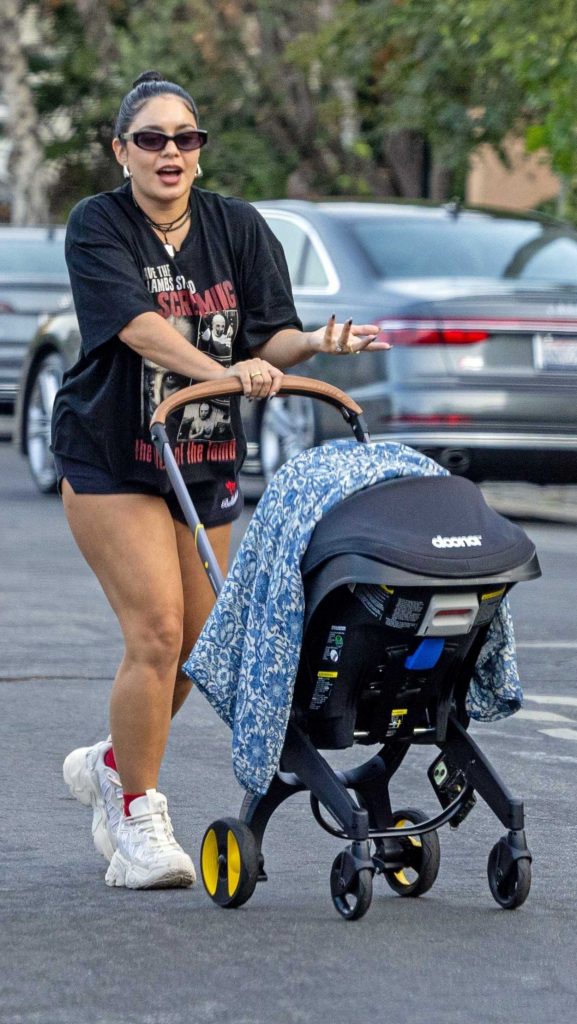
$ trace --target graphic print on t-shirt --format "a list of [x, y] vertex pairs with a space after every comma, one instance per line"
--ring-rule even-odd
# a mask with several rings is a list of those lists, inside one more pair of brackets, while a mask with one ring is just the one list
[[[158, 310], [190, 343], [225, 367], [231, 364], [233, 343], [239, 324], [236, 297], [231, 281], [223, 281], [198, 294], [194, 282], [180, 275], [173, 278], [171, 264], [143, 268], [148, 289], [155, 297]], [[198, 441], [229, 442], [234, 440], [231, 424], [230, 399], [224, 398], [209, 401], [190, 403], [174, 416], [179, 421], [176, 442]], [[142, 425], [146, 428], [158, 404], [175, 392], [195, 382], [144, 358], [142, 362]], [[194, 460], [199, 462], [200, 452], [195, 449]]]
[[201, 318], [199, 326], [199, 339], [197, 347], [208, 354], [214, 359], [228, 366], [231, 362], [232, 342], [238, 328], [238, 315], [236, 310], [225, 310], [212, 314], [208, 314]]

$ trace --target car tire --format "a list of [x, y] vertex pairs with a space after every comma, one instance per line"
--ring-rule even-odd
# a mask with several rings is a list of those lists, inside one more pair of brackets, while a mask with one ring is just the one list
[[318, 443], [318, 433], [317, 416], [313, 400], [305, 396], [292, 394], [280, 395], [265, 403], [260, 419], [258, 435], [261, 470], [267, 484], [276, 471], [289, 459]]
[[51, 437], [51, 422], [54, 399], [62, 381], [63, 373], [63, 363], [59, 353], [51, 352], [41, 356], [31, 370], [24, 416], [24, 422], [27, 458], [30, 471], [36, 485], [41, 492], [47, 494], [56, 492], [57, 478], [53, 457], [50, 449]]

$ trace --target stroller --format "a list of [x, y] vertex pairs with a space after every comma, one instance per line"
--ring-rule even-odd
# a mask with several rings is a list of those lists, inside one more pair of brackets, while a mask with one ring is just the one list
[[[262, 847], [267, 824], [275, 810], [293, 793], [308, 791], [314, 818], [327, 833], [349, 843], [336, 857], [330, 875], [331, 896], [337, 912], [348, 921], [364, 916], [371, 902], [374, 876], [380, 874], [398, 895], [416, 897], [432, 888], [441, 862], [437, 830], [446, 823], [457, 829], [481, 796], [508, 831], [491, 849], [487, 869], [490, 891], [501, 908], [518, 908], [529, 895], [532, 857], [525, 842], [523, 801], [512, 796], [469, 733], [466, 700], [475, 666], [496, 611], [513, 584], [541, 575], [534, 547], [523, 531], [488, 507], [476, 485], [462, 478], [447, 476], [398, 477], [357, 491], [335, 506], [318, 522], [301, 564], [305, 598], [303, 639], [290, 716], [278, 771], [264, 796], [247, 792], [238, 818], [228, 817], [211, 823], [200, 846], [204, 887], [216, 905], [231, 908], [243, 905], [266, 876]], [[224, 580], [178, 469], [165, 425], [168, 416], [189, 402], [241, 392], [240, 381], [202, 383], [176, 393], [158, 407], [151, 424], [152, 437], [196, 541], [200, 557], [217, 596]], [[431, 762], [427, 775], [441, 807], [433, 818], [414, 808], [392, 808], [388, 785], [413, 744], [429, 745], [440, 751]], [[337, 407], [361, 444], [369, 441], [360, 406], [338, 388], [309, 378], [285, 376], [281, 392], [312, 396]], [[344, 771], [333, 769], [319, 751], [377, 744], [381, 749], [358, 767]]]

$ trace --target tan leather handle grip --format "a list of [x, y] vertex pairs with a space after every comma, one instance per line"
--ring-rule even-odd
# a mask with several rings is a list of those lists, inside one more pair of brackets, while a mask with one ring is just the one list
[[[243, 394], [242, 382], [237, 378], [228, 378], [224, 380], [204, 382], [182, 389], [159, 404], [151, 420], [150, 428], [156, 424], [165, 425], [167, 417], [175, 411], [191, 402], [228, 395]], [[317, 398], [335, 406], [341, 410], [345, 409], [357, 415], [363, 414], [361, 407], [343, 391], [325, 382], [295, 375], [285, 375], [278, 394], [299, 394]]]

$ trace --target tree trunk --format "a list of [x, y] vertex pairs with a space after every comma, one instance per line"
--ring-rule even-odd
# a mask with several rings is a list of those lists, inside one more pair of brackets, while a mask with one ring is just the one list
[[8, 163], [11, 197], [11, 223], [18, 225], [47, 223], [49, 218], [48, 191], [52, 175], [44, 160], [44, 149], [40, 135], [40, 122], [29, 80], [28, 62], [23, 38], [26, 12], [24, 4], [18, 0], [3, 0], [0, 9], [0, 69], [2, 73], [3, 91], [8, 113], [5, 129], [10, 145]]
[[383, 147], [385, 159], [390, 169], [394, 185], [396, 195], [405, 198], [423, 198], [428, 196], [428, 162], [426, 142], [422, 133], [416, 130], [400, 129], [389, 133]]
[[435, 162], [434, 161], [431, 174], [430, 196], [434, 201], [441, 202], [445, 202], [452, 198], [454, 189], [454, 170]]
[[[367, 155], [362, 156], [354, 149], [361, 138], [360, 117], [354, 84], [338, 66], [323, 66], [313, 59], [308, 66], [299, 65], [290, 54], [290, 45], [300, 32], [314, 34], [334, 17], [338, 5], [333, 0], [287, 5], [272, 18], [266, 7], [243, 0], [230, 1], [215, 8], [220, 18], [221, 37], [228, 49], [223, 56], [233, 62], [247, 96], [255, 99], [255, 117], [262, 132], [269, 136], [278, 151], [297, 164], [289, 176], [287, 190], [290, 197], [317, 198], [331, 189], [331, 183], [339, 183], [339, 189], [346, 188], [347, 179], [354, 186], [356, 176], [368, 187], [376, 187], [380, 191], [390, 191], [388, 176], [382, 173]], [[329, 103], [337, 113], [331, 125], [324, 111]]]
[[86, 40], [90, 47], [95, 50], [99, 57], [98, 79], [105, 79], [110, 75], [114, 62], [119, 58], [112, 24], [105, 0], [75, 0], [75, 5], [84, 28]]

